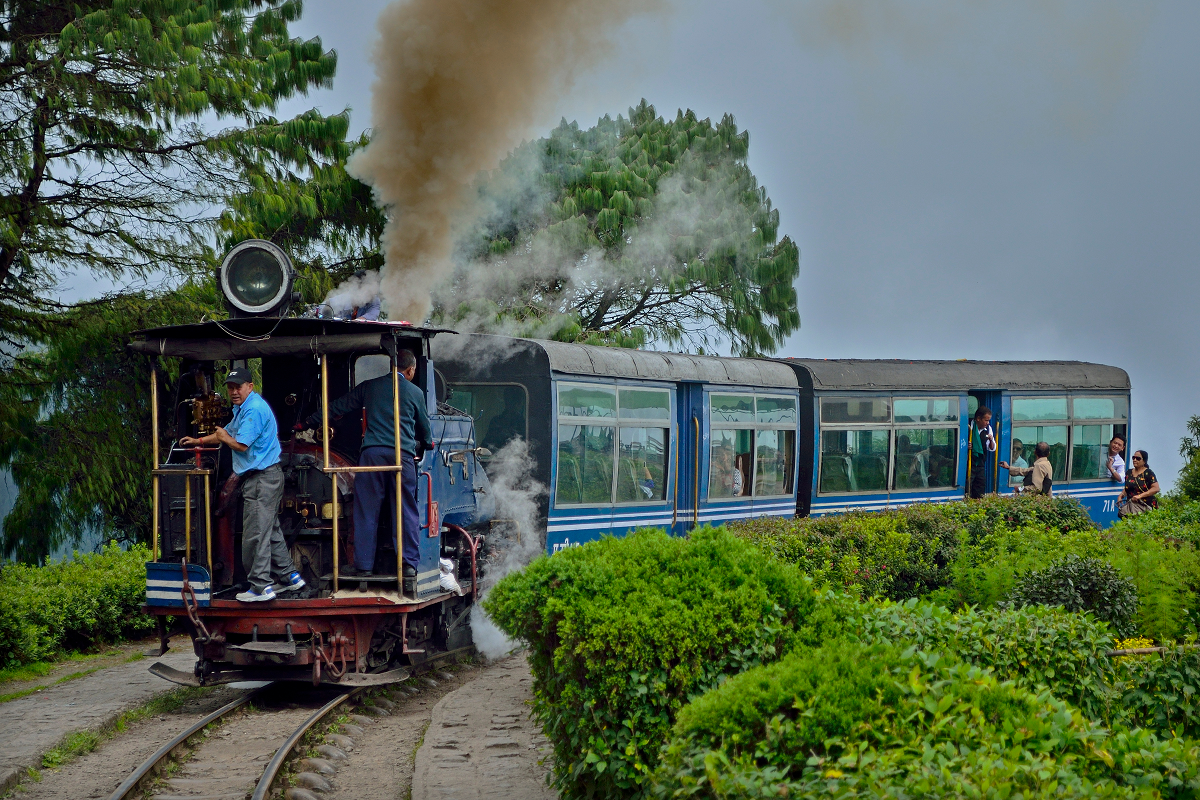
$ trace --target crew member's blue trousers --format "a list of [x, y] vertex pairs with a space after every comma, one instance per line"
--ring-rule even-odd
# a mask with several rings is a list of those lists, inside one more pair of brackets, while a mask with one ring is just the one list
[[[394, 520], [395, 488], [395, 472], [365, 472], [356, 474], [354, 486], [355, 565], [358, 570], [373, 571], [379, 519], [383, 503], [387, 502]], [[419, 517], [416, 500], [417, 472], [413, 455], [402, 453], [402, 473], [403, 561], [415, 569], [419, 566]], [[376, 446], [364, 448], [360, 453], [359, 466], [394, 465], [394, 448]], [[390, 536], [395, 541], [394, 521]]]

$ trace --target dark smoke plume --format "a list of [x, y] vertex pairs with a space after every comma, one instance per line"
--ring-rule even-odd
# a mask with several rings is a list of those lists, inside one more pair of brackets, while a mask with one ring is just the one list
[[465, 190], [479, 171], [492, 168], [548, 113], [555, 99], [570, 88], [579, 73], [611, 48], [608, 36], [631, 16], [659, 6], [658, 2], [642, 3], [622, 0], [409, 0], [392, 4], [381, 14], [378, 24], [380, 36], [374, 51], [377, 79], [373, 87], [371, 144], [350, 161], [350, 172], [373, 187], [378, 204], [388, 209], [389, 221], [383, 237], [385, 260], [382, 281], [384, 307], [391, 318], [423, 322], [431, 308], [430, 292], [451, 269], [452, 227], [462, 208]]

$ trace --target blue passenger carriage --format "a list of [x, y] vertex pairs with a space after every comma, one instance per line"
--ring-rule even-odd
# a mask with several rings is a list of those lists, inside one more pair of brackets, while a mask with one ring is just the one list
[[961, 499], [969, 482], [968, 425], [981, 403], [993, 411], [993, 428], [997, 433], [998, 452], [988, 460], [985, 478], [986, 491], [1011, 495], [1022, 482], [998, 468], [1001, 460], [1020, 466], [1032, 465], [1034, 445], [1042, 441], [1049, 443], [1055, 495], [1077, 497], [1097, 522], [1106, 526], [1116, 520], [1116, 500], [1123, 486], [1107, 477], [1105, 467], [1108, 443], [1115, 434], [1128, 440], [1130, 384], [1124, 369], [1080, 362], [1015, 362], [787, 359], [795, 367], [805, 402], [802, 435], [811, 451], [812, 482], [807, 507], [802, 502], [797, 513], [818, 515], [853, 509], [879, 509], [913, 503]]
[[1035, 443], [1050, 444], [1056, 494], [1077, 497], [1102, 526], [1112, 523], [1121, 486], [1104, 475], [1105, 452], [1113, 434], [1128, 437], [1130, 388], [1127, 374], [1118, 368], [1077, 362], [978, 362], [719, 358], [599, 347], [474, 334], [436, 339], [434, 349], [442, 395], [476, 420], [478, 441], [496, 454], [513, 438], [524, 438], [534, 462], [533, 477], [548, 489], [540, 499], [538, 523], [546, 526], [548, 552], [640, 527], [655, 526], [683, 534], [694, 526], [762, 516], [813, 515], [962, 499], [969, 482], [968, 425], [979, 404], [992, 408], [999, 450], [986, 463], [986, 491], [1011, 495], [1021, 481], [1000, 474], [999, 461], [1030, 464]]

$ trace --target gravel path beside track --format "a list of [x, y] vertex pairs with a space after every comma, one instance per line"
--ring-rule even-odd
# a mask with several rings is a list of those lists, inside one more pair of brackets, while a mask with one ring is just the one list
[[177, 669], [191, 671], [196, 657], [189, 646], [185, 648], [175, 647], [162, 658], [150, 657], [100, 670], [94, 673], [3, 704], [4, 725], [0, 725], [0, 793], [6, 791], [31, 767], [39, 767], [42, 755], [54, 747], [67, 735], [77, 731], [102, 728], [125, 711], [140, 705], [156, 695], [172, 689], [175, 685], [148, 672], [148, 666], [159, 660]]
[[512, 800], [553, 800], [557, 795], [545, 784], [551, 748], [535, 723], [528, 718], [531, 678], [525, 656], [517, 655], [490, 666], [474, 680], [443, 698], [433, 710], [431, 722], [417, 755], [412, 787], [412, 800], [475, 800], [508, 798]]

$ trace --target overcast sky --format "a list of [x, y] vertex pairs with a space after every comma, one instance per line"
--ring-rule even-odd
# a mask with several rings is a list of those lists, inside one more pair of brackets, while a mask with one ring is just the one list
[[[681, 107], [715, 119], [730, 111], [751, 134], [750, 165], [781, 212], [783, 230], [802, 250], [798, 290], [802, 329], [785, 344], [781, 355], [868, 358], [1079, 359], [1117, 365], [1129, 371], [1133, 385], [1133, 447], [1146, 449], [1164, 484], [1172, 482], [1181, 462], [1176, 450], [1187, 416], [1200, 413], [1197, 261], [1200, 257], [1200, 104], [1200, 3], [1019, 2], [914, 2], [908, 0], [691, 2], [625, 25], [615, 50], [542, 119], [531, 121], [530, 135], [542, 135], [562, 116], [588, 126], [603, 114], [624, 113], [643, 96], [668, 117]], [[374, 22], [384, 0], [309, 1], [296, 31], [339, 51], [335, 87], [292, 103], [286, 113], [316, 105], [328, 113], [350, 106], [354, 133], [368, 126]]]

